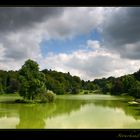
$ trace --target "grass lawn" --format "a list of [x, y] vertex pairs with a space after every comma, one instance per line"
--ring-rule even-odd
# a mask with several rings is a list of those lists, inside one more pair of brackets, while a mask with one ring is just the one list
[[10, 102], [14, 101], [18, 99], [22, 99], [23, 98], [18, 95], [20, 94], [1, 94], [0, 97], [0, 102], [6, 102], [10, 101]]

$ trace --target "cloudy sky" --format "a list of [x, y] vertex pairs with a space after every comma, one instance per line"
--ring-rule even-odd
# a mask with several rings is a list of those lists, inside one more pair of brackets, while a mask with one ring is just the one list
[[24, 63], [26, 59], [32, 59], [38, 62], [41, 70], [45, 68], [65, 72], [69, 72], [73, 75], [81, 76], [81, 79], [88, 80], [94, 80], [95, 78], [99, 78], [113, 76], [117, 77], [125, 74], [132, 73], [136, 71], [140, 68], [140, 8], [138, 7], [94, 7], [40, 7], [36, 8], [32, 7], [12, 7], [8, 8], [4, 7], [0, 7], [0, 69], [5, 70], [18, 70]]

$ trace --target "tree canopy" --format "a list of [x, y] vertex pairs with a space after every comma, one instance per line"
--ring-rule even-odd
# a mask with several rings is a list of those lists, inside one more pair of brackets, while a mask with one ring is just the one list
[[44, 82], [45, 84], [45, 75], [41, 72], [39, 71], [39, 67], [37, 63], [35, 61], [28, 59], [19, 71], [19, 75], [20, 87], [19, 94], [25, 98], [26, 99], [34, 100], [37, 96], [40, 92], [41, 93], [45, 92], [46, 88]]

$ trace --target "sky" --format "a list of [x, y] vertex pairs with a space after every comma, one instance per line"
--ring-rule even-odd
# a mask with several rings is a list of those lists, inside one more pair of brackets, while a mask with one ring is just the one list
[[0, 70], [19, 70], [27, 59], [31, 59], [35, 61], [39, 64], [40, 70], [45, 69], [50, 69], [63, 72], [70, 72], [71, 75], [76, 75], [85, 80], [92, 80], [105, 77], [106, 78], [111, 76], [118, 77], [126, 74], [130, 74], [139, 70], [140, 66], [140, 8], [138, 7], [0, 7]]

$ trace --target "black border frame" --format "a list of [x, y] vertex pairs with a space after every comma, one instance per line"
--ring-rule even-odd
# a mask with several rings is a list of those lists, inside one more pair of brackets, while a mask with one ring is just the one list
[[0, 6], [5, 6], [3, 7], [10, 6], [22, 6], [20, 7], [26, 6], [33, 7], [33, 6], [37, 7], [44, 6], [58, 6], [56, 7], [60, 6], [62, 7], [63, 6], [75, 6], [73, 7], [78, 6], [90, 6], [88, 7], [93, 6], [138, 6], [139, 4], [139, 0], [1, 0], [0, 2]]
[[[71, 139], [98, 139], [114, 139], [112, 140], [119, 139], [126, 139], [130, 138], [139, 139], [140, 137], [140, 129], [0, 129], [0, 138], [3, 139], [12, 139], [25, 140], [32, 139], [36, 140], [36, 139], [40, 140], [45, 139], [66, 139], [64, 140]], [[139, 7], [139, 1], [137, 0], [88, 0], [1, 0], [0, 3], [0, 7], [50, 7], [48, 6], [55, 7], [86, 7], [84, 6], [93, 7], [102, 6], [109, 7], [117, 6], [131, 7], [129, 6]]]

